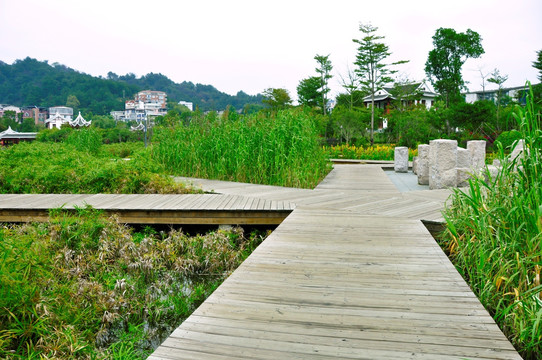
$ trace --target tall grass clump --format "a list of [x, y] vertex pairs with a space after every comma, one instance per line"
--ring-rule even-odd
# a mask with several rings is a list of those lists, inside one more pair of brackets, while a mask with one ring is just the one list
[[504, 332], [525, 359], [539, 359], [542, 352], [542, 288], [541, 284], [542, 256], [542, 132], [540, 126], [540, 114], [536, 114], [531, 93], [525, 108], [517, 108], [515, 114], [526, 149], [515, 159], [505, 158], [502, 146], [499, 153], [502, 167], [497, 175], [492, 177], [487, 173], [485, 177], [472, 179], [469, 191], [456, 191], [453, 203], [446, 212], [447, 228], [442, 239], [444, 248], [448, 251], [456, 266]]
[[295, 187], [313, 188], [328, 173], [330, 166], [319, 144], [318, 134], [315, 122], [308, 113], [298, 109], [282, 110], [271, 116], [257, 114], [243, 117], [239, 120], [231, 120], [219, 119], [203, 121], [194, 121], [188, 125], [180, 125], [174, 128], [165, 129], [155, 135], [155, 143], [152, 156], [174, 174], [184, 176]]
[[[65, 143], [48, 143], [38, 142], [18, 144], [0, 151], [0, 193], [122, 193], [126, 194], [149, 193], [193, 193], [197, 190], [174, 181], [165, 171], [164, 167], [150, 158], [150, 153], [140, 145], [126, 144], [102, 145], [94, 130], [81, 131], [73, 131]], [[130, 159], [124, 158], [130, 155]]]
[[203, 235], [191, 236], [175, 229], [167, 233], [146, 229], [138, 233], [117, 221], [115, 217], [107, 218], [92, 208], [80, 208], [74, 213], [63, 210], [53, 211], [49, 222], [44, 224], [0, 225], [0, 359], [144, 359], [242, 262], [263, 239], [263, 235], [256, 233], [245, 235], [240, 227], [229, 231], [220, 230]]

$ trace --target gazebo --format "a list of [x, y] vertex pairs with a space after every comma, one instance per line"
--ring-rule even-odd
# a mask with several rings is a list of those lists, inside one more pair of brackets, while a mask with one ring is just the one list
[[78, 115], [75, 120], [69, 121], [70, 126], [79, 128], [83, 127], [87, 127], [90, 126], [91, 122], [92, 121], [86, 121], [82, 116], [80, 111]]
[[8, 129], [0, 133], [0, 146], [6, 146], [14, 144], [17, 144], [22, 141], [32, 141], [36, 139], [37, 133], [35, 132], [31, 132], [25, 133], [19, 132], [12, 130], [10, 126]]

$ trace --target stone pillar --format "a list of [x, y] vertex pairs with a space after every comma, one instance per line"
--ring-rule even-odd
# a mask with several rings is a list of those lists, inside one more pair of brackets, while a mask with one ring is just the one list
[[471, 178], [472, 171], [470, 167], [471, 165], [471, 160], [470, 151], [462, 148], [457, 148], [457, 157], [456, 186], [463, 187], [468, 185], [468, 179]]
[[470, 167], [474, 173], [478, 173], [485, 167], [486, 149], [486, 140], [474, 140], [467, 142], [467, 150], [469, 151], [470, 159]]
[[395, 147], [394, 154], [394, 168], [395, 172], [408, 172], [408, 148], [406, 147]]
[[418, 146], [418, 159], [417, 170], [418, 184], [423, 185], [429, 185], [429, 157], [430, 145], [424, 144]]
[[429, 185], [430, 189], [441, 189], [451, 187], [455, 187], [457, 183], [457, 142], [456, 140], [449, 140], [440, 139], [430, 141], [429, 162]]
[[457, 160], [456, 167], [459, 168], [470, 168], [471, 162], [470, 154], [469, 150], [457, 147]]
[[417, 175], [418, 160], [418, 156], [414, 156], [413, 158], [412, 165], [412, 172]]
[[525, 145], [525, 139], [521, 139], [517, 141], [516, 145], [513, 150], [509, 156], [509, 160], [512, 161], [516, 160], [517, 162], [516, 166], [520, 165], [522, 156], [523, 156], [523, 152], [527, 150], [528, 151]]

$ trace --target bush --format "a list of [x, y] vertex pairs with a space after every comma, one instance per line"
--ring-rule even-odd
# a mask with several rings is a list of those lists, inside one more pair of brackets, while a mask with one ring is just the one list
[[516, 141], [522, 139], [522, 133], [516, 130], [512, 130], [510, 131], [505, 131], [503, 132], [497, 137], [496, 142], [499, 142], [505, 151], [509, 151], [513, 150], [512, 147]]

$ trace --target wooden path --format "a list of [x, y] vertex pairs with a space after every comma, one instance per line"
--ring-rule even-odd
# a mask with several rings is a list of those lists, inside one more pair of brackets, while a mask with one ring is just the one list
[[314, 191], [193, 179], [194, 184], [225, 194], [297, 203], [297, 207], [282, 223], [225, 282], [151, 355], [149, 359], [446, 359], [521, 359], [431, 236], [420, 220], [438, 221], [441, 217], [440, 211], [450, 192], [443, 191], [398, 192], [378, 165], [336, 165], [332, 173]]
[[289, 215], [294, 208], [294, 204], [286, 201], [277, 201], [231, 195], [193, 194], [187, 195], [126, 195], [104, 194], [89, 195], [83, 194], [30, 194], [16, 195], [12, 194], [4, 195], [0, 194], [0, 222], [47, 221], [49, 210], [60, 207], [71, 210], [89, 205], [94, 208], [119, 215], [120, 222], [142, 224], [201, 224], [256, 225], [278, 225]]

